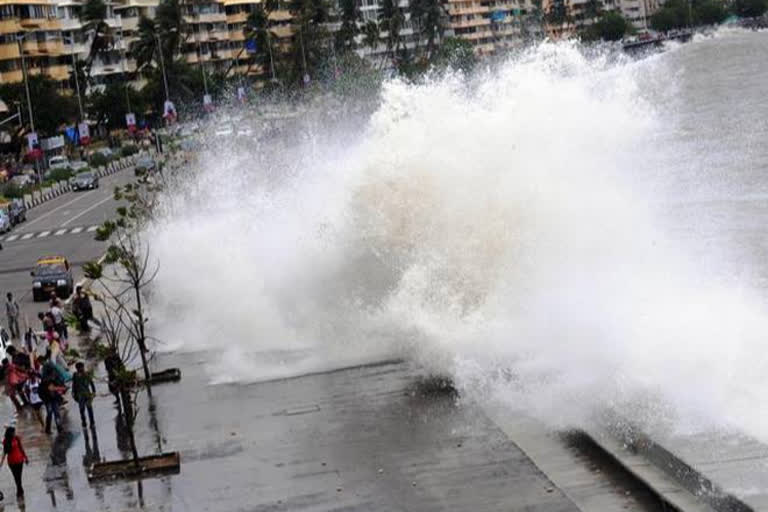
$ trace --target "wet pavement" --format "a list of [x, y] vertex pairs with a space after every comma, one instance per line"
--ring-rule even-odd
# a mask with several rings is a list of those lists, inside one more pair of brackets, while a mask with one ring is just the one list
[[[181, 367], [183, 374], [182, 382], [155, 386], [152, 408], [146, 394], [141, 394], [136, 436], [142, 455], [175, 450], [182, 452], [181, 474], [143, 480], [88, 484], [83, 466], [96, 458], [116, 459], [127, 455], [127, 443], [117, 422], [111, 396], [101, 396], [94, 402], [98, 428], [87, 434], [81, 430], [77, 409], [70, 403], [67, 424], [68, 432], [48, 439], [28, 412], [17, 421], [32, 463], [25, 469], [26, 510], [117, 511], [139, 509], [157, 511], [184, 510], [217, 511], [342, 510], [442, 510], [471, 511], [519, 510], [570, 511], [578, 508], [562, 494], [476, 405], [458, 403], [451, 394], [426, 392], [419, 384], [419, 370], [407, 363], [390, 363], [251, 385], [209, 385], [203, 368], [210, 356], [205, 353], [159, 355], [155, 363], [158, 368]], [[9, 470], [0, 470], [0, 487], [6, 494], [3, 510], [17, 510]], [[106, 384], [98, 383], [99, 393], [106, 393]], [[3, 404], [4, 418], [10, 412], [9, 404]]]

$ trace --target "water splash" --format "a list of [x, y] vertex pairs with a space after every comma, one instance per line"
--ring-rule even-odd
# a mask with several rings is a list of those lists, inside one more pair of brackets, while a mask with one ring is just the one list
[[[758, 431], [768, 419], [753, 410], [756, 389], [743, 383], [758, 382], [768, 366], [761, 344], [768, 322], [752, 289], [708, 280], [699, 263], [658, 228], [657, 196], [670, 169], [660, 169], [658, 163], [675, 159], [658, 144], [657, 133], [669, 130], [668, 120], [657, 110], [642, 75], [668, 76], [672, 73], [658, 57], [638, 63], [607, 55], [587, 57], [575, 44], [545, 44], [470, 80], [455, 75], [416, 86], [392, 80], [383, 87], [379, 107], [365, 124], [328, 128], [322, 110], [308, 112], [291, 130], [292, 142], [257, 141], [247, 149], [211, 149], [203, 154], [196, 175], [176, 193], [173, 214], [161, 220], [149, 236], [163, 265], [153, 293], [157, 335], [173, 349], [212, 350], [209, 368], [213, 382], [248, 381], [295, 375], [394, 356], [415, 358], [429, 370], [453, 375], [465, 395], [509, 401], [559, 425], [577, 423], [606, 406], [656, 422], [667, 406], [716, 423], [748, 423]], [[657, 85], [654, 94], [674, 94], [674, 83]]]

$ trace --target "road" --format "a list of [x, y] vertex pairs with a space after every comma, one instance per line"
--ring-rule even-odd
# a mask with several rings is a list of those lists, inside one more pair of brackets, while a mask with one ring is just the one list
[[35, 304], [32, 300], [32, 280], [30, 273], [37, 258], [46, 255], [60, 254], [68, 258], [73, 265], [75, 281], [82, 279], [82, 264], [99, 257], [104, 249], [104, 244], [94, 240], [94, 231], [103, 221], [113, 217], [117, 205], [113, 198], [114, 186], [127, 184], [134, 178], [130, 168], [100, 179], [100, 188], [92, 191], [67, 193], [28, 211], [27, 221], [1, 237], [3, 249], [0, 253], [0, 290], [4, 299], [6, 293], [11, 291], [18, 300], [22, 310], [22, 329], [25, 317], [29, 322], [36, 322], [37, 311], [43, 311], [43, 304]]

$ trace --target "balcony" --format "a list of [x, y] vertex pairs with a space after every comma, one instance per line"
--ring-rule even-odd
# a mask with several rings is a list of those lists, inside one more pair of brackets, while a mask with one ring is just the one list
[[245, 36], [242, 29], [237, 29], [239, 30], [230, 30], [228, 39], [231, 41], [240, 42], [238, 41], [243, 41], [245, 40]]
[[21, 69], [17, 70], [9, 71], [0, 73], [0, 82], [5, 83], [17, 83], [23, 81], [23, 73]]
[[18, 19], [11, 19], [7, 20], [0, 21], [0, 33], [6, 34], [20, 32], [22, 29]]
[[60, 24], [58, 19], [38, 18], [23, 18], [18, 21], [23, 30], [61, 30]]
[[277, 10], [269, 13], [269, 20], [274, 22], [277, 21], [288, 21], [292, 19], [292, 16], [288, 10]]
[[125, 31], [135, 31], [138, 27], [139, 17], [122, 17], [122, 29]]
[[226, 17], [227, 23], [230, 24], [242, 23], [246, 22], [249, 14], [246, 12], [238, 12], [240, 13], [228, 14]]
[[61, 30], [66, 31], [77, 31], [82, 29], [82, 23], [79, 19], [75, 18], [59, 18], [59, 23]]
[[454, 8], [450, 8], [447, 13], [451, 16], [467, 15], [476, 14], [488, 13], [490, 9], [486, 6], [478, 5], [474, 5], [470, 7]]
[[66, 65], [53, 65], [45, 68], [45, 74], [55, 80], [59, 81], [68, 80], [70, 76], [70, 67]]
[[35, 40], [22, 40], [22, 50], [25, 55], [34, 55], [38, 53], [38, 42]]
[[493, 33], [489, 30], [487, 31], [483, 31], [479, 32], [469, 33], [458, 34], [457, 37], [468, 40], [473, 41], [479, 40], [485, 38], [493, 38]]
[[288, 25], [283, 25], [281, 26], [271, 27], [270, 31], [275, 37], [279, 39], [292, 37], [295, 32], [292, 26]]
[[37, 44], [38, 48], [38, 53], [48, 55], [54, 56], [64, 54], [64, 47], [62, 41], [47, 41], [43, 42], [40, 42]]
[[481, 26], [486, 26], [490, 25], [490, 20], [485, 18], [478, 17], [473, 19], [464, 21], [456, 22], [452, 22], [451, 25], [452, 28], [465, 28]]
[[207, 23], [217, 23], [221, 22], [225, 23], [227, 20], [226, 14], [223, 12], [219, 13], [209, 13], [205, 14], [185, 15], [184, 20], [188, 23], [192, 24]]
[[0, 60], [16, 59], [20, 57], [20, 55], [17, 43], [8, 43], [0, 45]]

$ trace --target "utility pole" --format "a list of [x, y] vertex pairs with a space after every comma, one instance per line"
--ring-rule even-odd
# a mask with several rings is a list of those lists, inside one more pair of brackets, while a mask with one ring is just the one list
[[169, 99], [169, 92], [166, 71], [165, 69], [163, 53], [159, 38], [156, 32], [154, 33], [157, 44], [157, 47], [160, 58], [161, 69], [162, 71], [164, 83], [166, 101], [170, 100]]
[[121, 63], [121, 73], [123, 77], [127, 109], [127, 113], [131, 113], [131, 107], [129, 95], [129, 84], [126, 75], [126, 58], [124, 44], [122, 25], [122, 17], [119, 13], [116, 17], [119, 25], [119, 39], [120, 43]]
[[31, 131], [35, 131], [34, 121], [31, 98], [28, 80], [27, 72], [26, 63], [22, 46], [22, 40], [26, 37], [26, 33], [22, 35], [17, 35], [17, 42], [21, 58], [22, 64], [23, 79], [25, 84], [25, 88], [27, 103], [28, 112], [30, 120]]
[[83, 109], [82, 100], [79, 86], [79, 82], [77, 64], [75, 48], [74, 33], [73, 32], [69, 38], [65, 37], [64, 36], [64, 40], [69, 39], [72, 57], [73, 74], [75, 79], [76, 91], [81, 121], [85, 122], [85, 117]]

